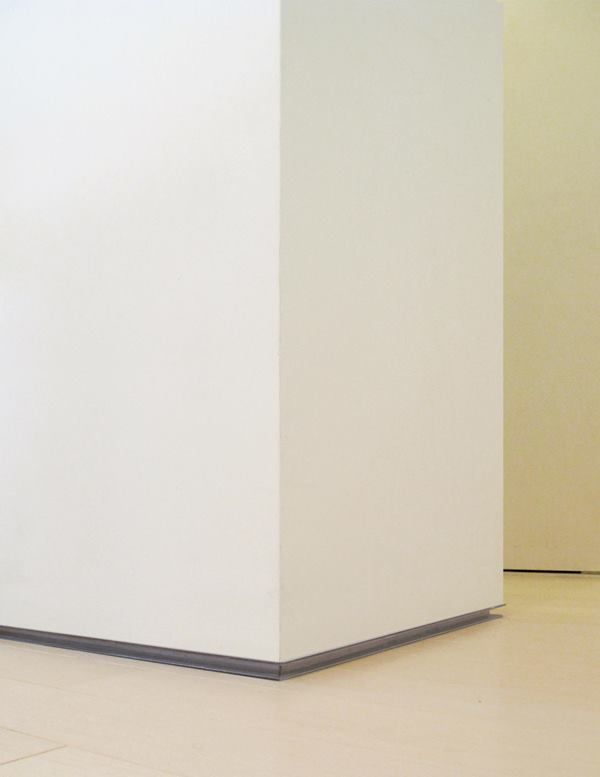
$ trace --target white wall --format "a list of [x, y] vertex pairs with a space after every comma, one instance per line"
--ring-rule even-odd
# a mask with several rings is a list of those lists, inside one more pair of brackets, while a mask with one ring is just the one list
[[484, 0], [283, 0], [282, 30], [277, 0], [25, 1], [0, 5], [0, 211], [3, 219], [0, 247], [0, 624], [262, 659], [287, 659], [495, 605], [501, 601], [501, 51], [499, 7]]
[[496, 605], [501, 602], [502, 481], [501, 311], [502, 295], [501, 8], [491, 0], [421, 0], [417, 2], [374, 0], [282, 0], [281, 428], [282, 440], [282, 658], [287, 659]]
[[24, 0], [0, 4], [0, 373], [0, 624], [265, 659], [278, 657], [278, 327], [279, 9], [277, 1], [191, 0]]
[[506, 440], [506, 566], [510, 568], [600, 571], [600, 169], [600, 3], [596, 0], [505, 0], [506, 30]]

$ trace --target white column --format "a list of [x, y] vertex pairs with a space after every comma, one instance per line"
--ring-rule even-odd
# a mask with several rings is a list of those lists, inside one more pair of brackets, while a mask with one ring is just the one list
[[46, 2], [27, 0], [0, 11], [0, 95], [5, 119], [0, 127], [0, 202], [6, 225], [0, 237], [0, 419], [0, 625], [279, 662], [492, 607], [501, 602], [501, 17], [494, 0], [294, 0]]

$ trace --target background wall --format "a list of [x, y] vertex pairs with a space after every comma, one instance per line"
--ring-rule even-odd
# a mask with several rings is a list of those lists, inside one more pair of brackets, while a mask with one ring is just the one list
[[505, 500], [506, 506], [505, 563], [508, 568], [585, 570], [600, 570], [600, 4], [595, 0], [505, 0], [506, 198], [505, 269], [506, 297], [505, 373], [506, 377]]
[[25, 0], [0, 4], [0, 374], [0, 624], [265, 659], [278, 658], [278, 383], [279, 9], [276, 0], [248, 3], [243, 0], [149, 0]]
[[287, 659], [499, 604], [502, 600], [502, 326], [502, 36], [501, 7], [491, 0], [423, 0], [415, 3], [379, 0], [284, 0], [282, 7], [281, 426], [282, 454], [282, 658]]

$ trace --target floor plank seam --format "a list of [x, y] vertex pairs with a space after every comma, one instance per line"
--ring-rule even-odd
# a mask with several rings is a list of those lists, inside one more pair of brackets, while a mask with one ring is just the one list
[[44, 740], [53, 745], [56, 745], [57, 749], [58, 748], [66, 745], [59, 745], [56, 741], [44, 736], [37, 735], [30, 732], [17, 729], [2, 725], [0, 725], [0, 731], [7, 731], [11, 733], [18, 734], [23, 736], [30, 737], [40, 740]]
[[[59, 750], [67, 748], [67, 745], [58, 745], [58, 746], [51, 748], [47, 750], [23, 756], [6, 761], [0, 764], [0, 771], [6, 766], [13, 764], [20, 761], [29, 760]], [[35, 737], [40, 739], [44, 737]]]

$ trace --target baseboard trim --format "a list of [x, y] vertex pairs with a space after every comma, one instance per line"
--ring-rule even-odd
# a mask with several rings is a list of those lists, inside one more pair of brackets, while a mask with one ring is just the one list
[[489, 608], [446, 619], [372, 639], [281, 663], [281, 679], [287, 679], [374, 654], [426, 639], [449, 632], [501, 617], [490, 613], [493, 608]]
[[278, 679], [279, 663], [214, 654], [151, 646], [147, 645], [27, 629], [4, 626], [0, 626], [0, 639], [5, 639], [72, 650], [95, 653], [119, 657], [221, 672], [244, 675], [268, 679]]
[[418, 641], [500, 617], [490, 613], [490, 608], [450, 618], [429, 624], [285, 662], [274, 662], [150, 646], [146, 645], [5, 626], [0, 626], [0, 639], [15, 641], [147, 661], [274, 680], [283, 680], [330, 667], [335, 665]]
[[506, 573], [517, 573], [540, 574], [552, 574], [575, 575], [585, 574], [579, 570], [551, 569], [541, 569], [519, 568], [506, 568], [502, 571]]

